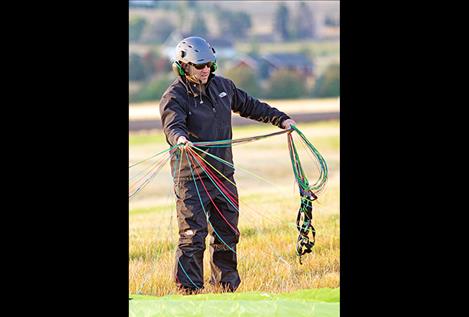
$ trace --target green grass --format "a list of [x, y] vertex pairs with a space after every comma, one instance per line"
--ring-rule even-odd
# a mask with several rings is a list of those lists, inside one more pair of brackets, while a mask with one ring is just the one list
[[338, 317], [340, 312], [339, 303], [306, 302], [299, 300], [286, 300], [281, 299], [274, 301], [228, 300], [188, 301], [165, 301], [164, 303], [160, 301], [137, 301], [129, 304], [129, 317], [153, 317], [160, 316], [164, 317], [168, 316], [177, 317], [197, 317], [201, 316], [205, 317], [209, 316], [226, 317], [238, 316], [241, 317], [261, 317], [284, 316], [307, 317]]
[[176, 295], [160, 297], [151, 296], [129, 295], [133, 299], [129, 301], [129, 316], [208, 316], [222, 317], [227, 316], [251, 316], [262, 317], [281, 316], [300, 317], [304, 316], [325, 317], [339, 317], [340, 303], [340, 288], [322, 288], [320, 289], [309, 289], [286, 293], [254, 292], [211, 294], [206, 294], [186, 296]]
[[[301, 266], [295, 254], [295, 246], [298, 233], [295, 226], [296, 215], [299, 205], [299, 194], [293, 178], [291, 163], [289, 158], [285, 134], [233, 147], [234, 162], [237, 169], [235, 176], [241, 201], [239, 228], [241, 232], [238, 267], [242, 281], [237, 293], [252, 292], [278, 293], [296, 291], [304, 289], [338, 288], [340, 267], [339, 256], [340, 237], [339, 200], [340, 191], [339, 176], [339, 121], [297, 124], [299, 128], [325, 158], [329, 168], [329, 180], [325, 190], [314, 204], [313, 224], [317, 232], [313, 253], [305, 256]], [[137, 293], [160, 296], [167, 295], [176, 295], [174, 283], [170, 277], [174, 264], [174, 253], [177, 241], [177, 222], [169, 166], [165, 166], [156, 179], [130, 201], [129, 226], [129, 291], [133, 294]], [[133, 161], [143, 159], [168, 148], [159, 130], [147, 135], [130, 135], [129, 153]], [[234, 138], [265, 134], [278, 131], [276, 127], [268, 125], [234, 127]], [[299, 145], [301, 161], [310, 180], [314, 179], [313, 161]], [[208, 284], [210, 269], [207, 252], [204, 261], [204, 267], [206, 287], [201, 296], [220, 291]], [[244, 171], [249, 171], [264, 178], [259, 179]], [[239, 304], [246, 299], [239, 299]]]
[[131, 215], [141, 215], [145, 214], [162, 212], [166, 211], [173, 206], [171, 205], [173, 204], [163, 204], [159, 205], [156, 205], [151, 207], [141, 208], [135, 208], [130, 210]]
[[245, 292], [241, 293], [237, 292], [233, 293], [209, 294], [202, 294], [187, 296], [182, 295], [154, 296], [131, 294], [130, 297], [134, 300], [191, 300], [195, 301], [206, 300], [250, 300], [259, 301], [285, 299], [303, 300], [313, 302], [330, 302], [332, 303], [340, 301], [340, 288], [322, 288], [320, 289], [308, 289], [291, 292], [279, 293], [253, 292]]
[[[287, 52], [291, 52], [293, 53], [302, 51], [307, 49], [313, 52], [314, 56], [338, 56], [340, 49], [339, 43], [338, 39], [333, 41], [315, 41], [317, 42], [308, 41], [282, 42], [280, 46], [278, 43], [259, 43], [258, 46], [259, 52], [262, 54], [268, 53]], [[239, 52], [247, 53], [252, 50], [252, 43], [239, 43], [234, 46]]]
[[151, 133], [137, 134], [130, 134], [129, 137], [129, 146], [132, 146], [150, 144], [160, 145], [167, 144], [166, 140], [162, 130], [155, 130], [159, 132], [155, 132], [153, 129]]
[[[129, 146], [133, 147], [134, 146], [151, 144], [156, 147], [163, 146], [169, 146], [166, 142], [166, 140], [162, 130], [153, 130], [149, 133], [137, 134], [129, 134]], [[246, 126], [237, 126], [233, 127], [233, 134], [234, 138], [237, 138], [249, 136], [260, 135], [266, 133], [270, 133], [280, 131], [277, 127], [270, 125], [248, 125]], [[300, 130], [307, 129], [313, 129], [332, 128], [339, 129], [339, 122], [335, 119], [330, 121], [325, 121], [309, 123], [298, 123], [297, 125]], [[331, 146], [338, 147], [338, 142], [337, 142], [331, 138], [327, 141]], [[332, 140], [332, 144], [328, 142]]]

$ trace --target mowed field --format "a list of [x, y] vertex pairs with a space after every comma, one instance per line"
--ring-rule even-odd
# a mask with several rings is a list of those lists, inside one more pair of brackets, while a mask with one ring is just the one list
[[[233, 147], [233, 152], [240, 203], [240, 242], [238, 246], [238, 267], [242, 282], [237, 292], [259, 291], [273, 293], [278, 293], [317, 288], [338, 288], [340, 267], [339, 256], [340, 235], [339, 208], [340, 163], [339, 159], [340, 137], [338, 120], [314, 123], [298, 123], [298, 127], [328, 162], [328, 183], [313, 208], [313, 225], [316, 230], [316, 243], [312, 253], [303, 257], [303, 265], [299, 264], [295, 249], [298, 233], [295, 222], [300, 200], [292, 169], [287, 146], [287, 138], [285, 134]], [[159, 296], [177, 294], [171, 276], [175, 262], [174, 255], [178, 238], [174, 195], [169, 163], [167, 163], [153, 180], [129, 201], [129, 293]], [[129, 154], [131, 164], [147, 158], [168, 148], [162, 131], [155, 130], [148, 134], [130, 135]], [[278, 128], [271, 125], [254, 123], [254, 125], [233, 128], [234, 139], [276, 132]], [[315, 182], [317, 175], [313, 157], [302, 145], [299, 138], [295, 138], [302, 163], [310, 182]], [[208, 244], [204, 259], [205, 293], [217, 292], [207, 283], [210, 275]], [[130, 177], [151, 165], [150, 161], [130, 169]]]

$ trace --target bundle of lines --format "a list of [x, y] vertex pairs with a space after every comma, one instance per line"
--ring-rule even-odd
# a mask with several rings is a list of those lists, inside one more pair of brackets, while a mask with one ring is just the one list
[[[181, 144], [175, 145], [146, 159], [130, 165], [129, 169], [145, 163], [148, 165], [129, 179], [129, 199], [131, 199], [150, 182], [173, 155], [177, 155], [180, 167], [183, 160], [189, 165], [191, 177], [195, 185], [202, 208], [207, 218], [207, 222], [215, 234], [228, 249], [236, 253], [220, 236], [208, 219], [209, 215], [203, 206], [200, 192], [205, 191], [217, 211], [223, 220], [237, 236], [240, 232], [228, 222], [215, 204], [206, 187], [204, 181], [210, 181], [226, 200], [230, 204], [239, 212], [238, 197], [223, 183], [222, 178], [235, 186], [232, 181], [212, 165], [209, 161], [218, 161], [234, 169], [233, 164], [211, 153], [209, 148], [226, 147], [243, 144], [286, 133], [289, 152], [296, 184], [298, 185], [301, 201], [296, 220], [296, 225], [299, 232], [296, 250], [301, 265], [301, 256], [306, 253], [310, 253], [315, 241], [315, 230], [312, 224], [312, 203], [324, 189], [328, 179], [328, 168], [325, 160], [313, 145], [295, 125], [291, 129], [263, 135], [237, 139], [196, 142], [189, 146], [185, 146]], [[296, 144], [292, 135], [296, 132], [302, 144], [311, 155], [319, 172], [318, 178], [310, 184], [301, 163]], [[253, 172], [248, 174], [256, 176]]]

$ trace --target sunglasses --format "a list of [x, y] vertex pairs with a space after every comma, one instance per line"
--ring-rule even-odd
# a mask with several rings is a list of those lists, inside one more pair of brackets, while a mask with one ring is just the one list
[[189, 63], [193, 66], [198, 70], [202, 70], [203, 69], [207, 66], [207, 67], [211, 68], [211, 67], [213, 63], [211, 62], [206, 62], [208, 63], [201, 64], [197, 64]]

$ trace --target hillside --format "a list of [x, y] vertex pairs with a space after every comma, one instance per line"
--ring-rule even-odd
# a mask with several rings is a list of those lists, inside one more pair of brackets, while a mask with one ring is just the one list
[[[251, 31], [251, 35], [273, 33], [273, 23], [276, 11], [279, 1], [202, 1], [197, 4], [201, 9], [197, 12], [201, 13], [206, 20], [208, 29], [216, 36], [220, 36], [215, 18], [212, 9], [213, 11], [215, 5], [223, 9], [235, 11], [242, 11], [248, 13], [251, 17], [252, 26]], [[317, 21], [317, 27], [320, 27], [322, 32], [326, 33], [330, 36], [339, 35], [339, 28], [330, 28], [323, 26], [321, 22], [327, 14], [335, 16], [339, 15], [339, 6], [340, 1], [305, 1], [306, 5], [311, 9]], [[172, 20], [179, 23], [181, 13], [186, 15], [186, 19], [189, 25], [194, 14], [194, 10], [183, 9], [183, 11], [177, 10], [171, 10], [158, 8], [154, 9], [129, 8], [129, 17], [139, 15], [153, 22], [163, 17], [168, 17]], [[298, 6], [301, 1], [284, 1], [290, 11], [290, 17], [294, 18]], [[181, 5], [185, 2], [180, 1]], [[183, 25], [183, 31], [185, 26]]]

